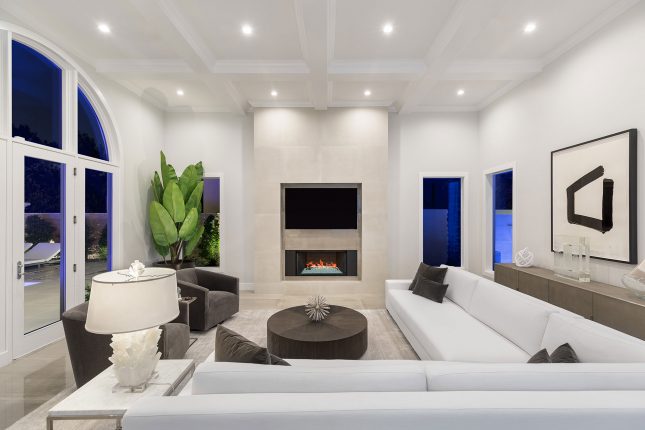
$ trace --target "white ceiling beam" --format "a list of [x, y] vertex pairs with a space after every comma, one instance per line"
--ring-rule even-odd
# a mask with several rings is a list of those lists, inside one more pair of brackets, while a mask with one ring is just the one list
[[95, 70], [100, 73], [109, 74], [151, 74], [155, 75], [174, 74], [191, 74], [193, 70], [186, 61], [182, 60], [168, 59], [161, 59], [157, 60], [149, 59], [125, 60], [114, 59], [112, 60], [104, 59], [95, 62]]
[[372, 61], [338, 60], [332, 60], [328, 67], [328, 71], [329, 75], [387, 75], [392, 76], [401, 75], [405, 77], [418, 77], [424, 74], [427, 68], [425, 62], [420, 60], [394, 60]]
[[241, 60], [229, 60], [225, 61], [216, 61], [211, 71], [216, 74], [283, 74], [287, 75], [300, 74], [309, 74], [310, 70], [305, 61], [298, 60], [292, 61], [257, 61], [251, 60], [247, 61]]

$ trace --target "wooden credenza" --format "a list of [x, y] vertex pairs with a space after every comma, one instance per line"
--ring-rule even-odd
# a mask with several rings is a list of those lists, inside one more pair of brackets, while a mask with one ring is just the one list
[[496, 264], [495, 269], [495, 282], [555, 305], [602, 324], [639, 338], [645, 340], [645, 300], [641, 300], [631, 295], [626, 289], [597, 282], [583, 283], [557, 276], [550, 270], [536, 267], [526, 268], [521, 268], [511, 264]]

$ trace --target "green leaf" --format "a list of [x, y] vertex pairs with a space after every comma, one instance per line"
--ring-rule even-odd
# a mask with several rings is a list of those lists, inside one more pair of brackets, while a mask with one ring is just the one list
[[189, 165], [184, 171], [178, 181], [178, 184], [182, 192], [183, 197], [185, 201], [187, 200], [197, 185], [201, 178], [198, 174], [195, 165]]
[[155, 171], [155, 173], [152, 182], [151, 180], [152, 188], [155, 200], [161, 203], [162, 203], [163, 195], [163, 188], [158, 172]]
[[198, 213], [201, 213], [201, 203], [204, 185], [203, 181], [200, 181], [194, 189], [187, 201], [185, 206], [187, 211], [189, 211], [193, 208], [196, 208]]
[[191, 255], [194, 249], [198, 244], [201, 239], [202, 235], [204, 231], [204, 226], [202, 225], [188, 242], [186, 245], [185, 250], [185, 255]]
[[171, 181], [177, 181], [177, 176], [175, 170], [173, 166], [166, 163], [166, 159], [165, 155], [162, 150], [160, 153], [161, 163], [161, 174], [163, 182], [163, 188], [169, 187], [168, 186]]
[[188, 213], [184, 220], [184, 221], [179, 231], [179, 238], [182, 240], [187, 240], [191, 238], [195, 234], [195, 230], [199, 219], [199, 216], [196, 208], [192, 208]]
[[155, 244], [163, 249], [178, 241], [177, 229], [172, 218], [166, 209], [158, 202], [152, 201], [150, 205], [149, 220], [152, 233]]
[[200, 160], [195, 166], [197, 173], [200, 179], [202, 179], [204, 175], [204, 171], [203, 166], [201, 161]]
[[164, 258], [169, 254], [170, 250], [169, 246], [162, 246], [153, 241], [156, 251]]
[[185, 206], [182, 194], [176, 182], [171, 181], [164, 191], [163, 200], [163, 206], [168, 212], [175, 223], [179, 223], [185, 220]]

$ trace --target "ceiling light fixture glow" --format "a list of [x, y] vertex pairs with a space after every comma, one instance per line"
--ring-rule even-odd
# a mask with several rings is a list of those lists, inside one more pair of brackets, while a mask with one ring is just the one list
[[276, 90], [272, 90], [270, 94], [271, 94], [271, 96], [275, 97], [279, 94], [278, 93]]
[[534, 22], [530, 22], [526, 24], [524, 28], [524, 33], [527, 34], [533, 33], [537, 28], [537, 24]]
[[253, 27], [249, 24], [243, 24], [241, 29], [242, 33], [246, 36], [251, 36], [254, 32], [254, 31]]
[[465, 94], [465, 90], [463, 89], [458, 89], [457, 91], [457, 95], [459, 96], [463, 96]]
[[183, 96], [185, 94], [183, 89], [178, 89], [177, 88], [176, 93], [178, 96]]
[[388, 35], [392, 33], [394, 28], [392, 23], [388, 23], [390, 22], [383, 24], [382, 30], [385, 35]]
[[97, 26], [97, 28], [100, 32], [104, 34], [108, 34], [111, 33], [111, 30], [108, 24], [104, 23], [99, 23]]
[[370, 89], [366, 89], [364, 92], [364, 95], [367, 97], [371, 96], [371, 94], [372, 94]]

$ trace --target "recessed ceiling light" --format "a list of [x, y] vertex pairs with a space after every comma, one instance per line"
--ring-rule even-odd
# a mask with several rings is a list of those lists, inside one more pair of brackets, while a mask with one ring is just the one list
[[183, 96], [184, 94], [184, 90], [182, 89], [178, 89], [177, 88], [176, 93], [179, 96]]
[[271, 96], [276, 97], [278, 94], [279, 93], [275, 90], [272, 90], [271, 92]]
[[364, 95], [367, 96], [371, 96], [372, 92], [371, 94], [371, 90], [367, 89], [364, 91]]
[[529, 34], [534, 32], [537, 28], [537, 24], [534, 22], [530, 22], [526, 24], [524, 28], [524, 33]]
[[457, 95], [459, 96], [463, 96], [465, 94], [465, 90], [463, 89], [458, 89], [457, 91]]
[[104, 23], [99, 23], [97, 26], [97, 28], [100, 32], [104, 34], [108, 34], [111, 33], [111, 30], [108, 24]]
[[393, 24], [388, 22], [383, 25], [382, 30], [385, 35], [388, 35], [392, 33], [394, 28], [393, 29]]
[[252, 26], [248, 24], [243, 24], [241, 29], [242, 33], [246, 36], [250, 36], [253, 34], [254, 30]]

